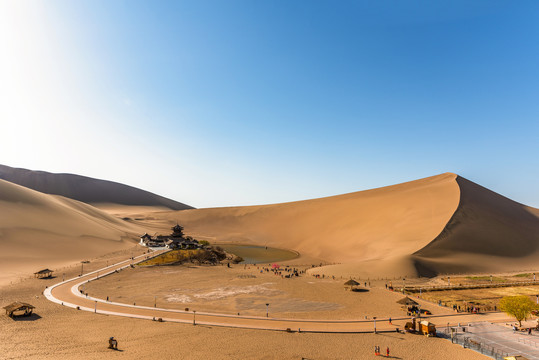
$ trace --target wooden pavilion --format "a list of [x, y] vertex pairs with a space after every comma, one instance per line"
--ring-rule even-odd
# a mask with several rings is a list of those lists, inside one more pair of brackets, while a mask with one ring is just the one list
[[52, 277], [52, 275], [53, 271], [49, 269], [44, 269], [34, 273], [35, 277], [38, 278], [48, 278]]
[[20, 316], [28, 316], [32, 315], [33, 309], [36, 308], [32, 305], [27, 303], [19, 302], [15, 302], [11, 304], [3, 307], [6, 311], [6, 313], [9, 317]]
[[358, 282], [352, 279], [350, 279], [344, 283], [345, 289], [351, 290], [355, 287], [361, 284], [358, 283]]

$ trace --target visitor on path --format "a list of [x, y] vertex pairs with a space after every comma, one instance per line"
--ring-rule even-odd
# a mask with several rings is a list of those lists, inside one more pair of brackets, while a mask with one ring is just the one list
[[389, 357], [390, 353], [389, 347], [387, 347], [386, 352], [386, 356]]
[[392, 325], [392, 319], [390, 316], [389, 320], [389, 324]]

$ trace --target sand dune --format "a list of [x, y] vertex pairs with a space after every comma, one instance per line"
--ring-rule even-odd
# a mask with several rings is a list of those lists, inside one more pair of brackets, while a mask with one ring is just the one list
[[431, 276], [441, 273], [454, 273], [526, 269], [539, 259], [539, 218], [537, 209], [526, 207], [454, 174], [448, 173], [383, 188], [312, 200], [261, 206], [215, 208], [153, 213], [153, 218], [167, 219], [171, 222], [179, 221], [192, 236], [221, 242], [251, 243], [292, 249], [310, 257], [336, 264], [312, 271], [338, 275], [372, 276]]
[[[311, 262], [324, 262], [332, 265], [311, 270], [332, 275], [382, 277], [405, 276], [431, 276], [441, 273], [489, 272], [532, 269], [539, 259], [539, 210], [515, 202], [454, 174], [447, 173], [383, 188], [318, 199], [271, 205], [170, 211], [164, 206], [130, 206], [114, 203], [102, 204], [102, 209], [58, 196], [48, 195], [2, 181], [0, 189], [0, 212], [7, 214], [0, 219], [0, 248], [7, 255], [3, 265], [10, 263], [13, 269], [23, 263], [49, 267], [58, 260], [79, 259], [82, 255], [102, 254], [127, 245], [119, 240], [128, 233], [136, 236], [144, 232], [165, 233], [170, 225], [178, 222], [184, 225], [187, 233], [201, 239], [225, 243], [245, 243], [292, 249], [300, 253]], [[129, 216], [129, 221], [120, 220]]]
[[189, 233], [223, 242], [247, 242], [293, 249], [303, 254], [333, 263], [377, 263], [381, 259], [388, 260], [398, 271], [408, 263], [413, 268], [413, 262], [408, 256], [427, 245], [440, 234], [459, 204], [459, 188], [455, 181], [456, 175], [448, 173], [424, 179], [378, 189], [319, 199], [272, 205], [260, 206], [188, 210], [180, 212], [162, 213], [162, 217], [178, 218]]
[[135, 238], [143, 229], [112, 216], [87, 204], [59, 196], [44, 194], [0, 179], [0, 250], [1, 257], [0, 266], [0, 284], [14, 280], [19, 276], [25, 276], [46, 267], [53, 268], [133, 246], [133, 240], [128, 240], [128, 237]]
[[55, 174], [42, 171], [35, 171], [9, 167], [4, 165], [0, 165], [0, 178], [13, 183], [48, 194], [60, 195], [90, 204], [107, 203], [130, 205], [151, 206], [162, 207], [174, 210], [191, 209], [192, 207], [184, 204], [137, 188], [114, 182], [86, 177], [72, 174]]
[[539, 217], [536, 209], [524, 206], [459, 176], [456, 180], [461, 193], [459, 206], [442, 232], [430, 243], [413, 254], [417, 260], [425, 268], [445, 272], [457, 272], [523, 269], [535, 266], [539, 257]]

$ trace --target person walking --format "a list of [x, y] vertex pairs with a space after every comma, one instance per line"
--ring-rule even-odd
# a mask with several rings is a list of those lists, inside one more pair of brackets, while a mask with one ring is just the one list
[[390, 353], [390, 351], [389, 347], [387, 347], [386, 352], [386, 356], [389, 357]]
[[392, 325], [392, 319], [390, 316], [389, 320], [389, 324]]

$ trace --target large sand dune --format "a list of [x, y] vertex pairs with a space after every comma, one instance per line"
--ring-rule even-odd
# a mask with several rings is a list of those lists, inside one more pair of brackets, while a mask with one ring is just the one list
[[539, 257], [539, 214], [537, 209], [531, 208], [511, 200], [459, 176], [456, 180], [460, 190], [460, 202], [457, 209], [441, 233], [431, 243], [413, 253], [419, 265], [426, 270], [430, 269], [437, 272], [481, 272], [528, 269], [536, 268]]
[[0, 179], [0, 284], [12, 281], [19, 276], [25, 276], [46, 267], [53, 268], [118, 250], [133, 246], [133, 240], [127, 240], [130, 235], [132, 239], [144, 229], [112, 216], [87, 204], [59, 196], [44, 194]]
[[55, 174], [42, 171], [35, 171], [24, 169], [8, 167], [4, 165], [0, 165], [0, 178], [13, 183], [48, 194], [60, 195], [87, 203], [92, 204], [108, 203], [128, 205], [150, 206], [163, 207], [174, 210], [192, 209], [192, 207], [176, 201], [133, 187], [119, 183], [71, 174]]
[[[0, 248], [4, 266], [10, 265], [11, 270], [31, 264], [35, 267], [51, 267], [63, 260], [79, 260], [81, 256], [96, 256], [126, 246], [120, 239], [127, 234], [165, 233], [170, 225], [179, 221], [190, 235], [215, 242], [246, 243], [293, 249], [301, 253], [305, 260], [313, 263], [322, 261], [331, 265], [312, 270], [332, 275], [383, 277], [404, 276], [430, 276], [442, 273], [490, 272], [533, 269], [539, 260], [539, 211], [515, 202], [454, 174], [446, 173], [440, 175], [383, 188], [318, 199], [271, 205], [170, 211], [159, 205], [153, 207], [110, 204], [100, 209], [63, 197], [44, 194], [0, 180], [0, 211], [6, 215], [0, 218]], [[129, 221], [119, 220], [124, 217], [130, 217]]]
[[527, 269], [539, 260], [539, 217], [536, 209], [526, 207], [454, 174], [447, 173], [428, 178], [378, 189], [319, 199], [272, 205], [188, 210], [179, 212], [161, 212], [156, 216], [182, 223], [188, 232], [196, 237], [222, 242], [252, 243], [293, 249], [305, 255], [335, 264], [317, 270], [328, 274], [366, 276], [428, 276], [445, 273]]

